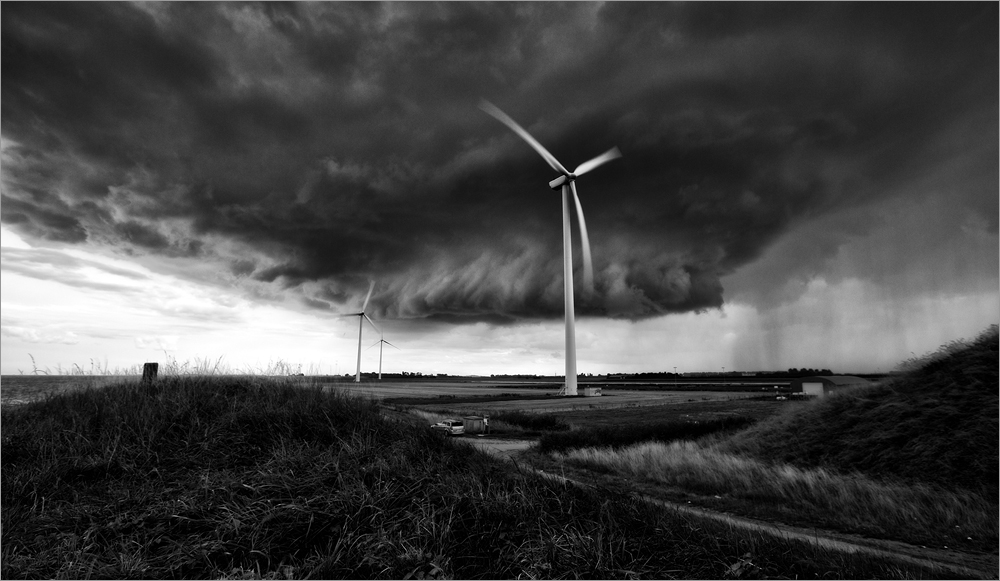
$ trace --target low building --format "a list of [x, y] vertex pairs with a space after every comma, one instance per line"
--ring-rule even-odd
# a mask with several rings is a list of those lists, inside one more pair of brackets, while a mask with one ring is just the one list
[[602, 387], [583, 387], [578, 390], [581, 395], [587, 397], [602, 396]]
[[856, 376], [814, 376], [793, 379], [789, 387], [792, 394], [800, 393], [804, 396], [822, 397], [832, 392], [846, 388], [870, 384], [869, 380]]

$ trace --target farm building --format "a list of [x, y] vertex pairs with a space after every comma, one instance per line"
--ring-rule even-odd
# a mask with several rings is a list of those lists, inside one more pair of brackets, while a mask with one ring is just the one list
[[790, 385], [790, 389], [791, 393], [800, 393], [806, 396], [812, 396], [821, 397], [834, 391], [860, 385], [866, 385], [870, 383], [867, 379], [854, 376], [813, 376], [798, 378], [793, 380]]

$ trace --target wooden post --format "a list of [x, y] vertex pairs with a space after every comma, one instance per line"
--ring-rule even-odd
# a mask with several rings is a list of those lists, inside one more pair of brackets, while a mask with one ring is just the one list
[[142, 380], [143, 383], [150, 383], [156, 379], [157, 375], [158, 367], [158, 363], [154, 362], [148, 362], [144, 363]]

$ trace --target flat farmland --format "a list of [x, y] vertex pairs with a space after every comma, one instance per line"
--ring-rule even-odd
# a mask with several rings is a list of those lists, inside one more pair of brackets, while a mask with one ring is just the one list
[[605, 427], [620, 426], [624, 423], [635, 425], [649, 425], [672, 422], [708, 421], [728, 417], [749, 417], [760, 420], [770, 416], [790, 405], [797, 405], [792, 401], [778, 401], [774, 399], [753, 399], [744, 397], [737, 399], [709, 399], [690, 401], [692, 398], [676, 399], [659, 405], [636, 406], [616, 408], [573, 410], [560, 413], [559, 418], [566, 423], [576, 427]]
[[[603, 395], [598, 397], [558, 397], [559, 385], [546, 386], [535, 384], [514, 383], [424, 382], [384, 382], [380, 384], [330, 383], [329, 388], [362, 394], [392, 403], [396, 400], [405, 405], [423, 409], [444, 410], [455, 413], [494, 413], [512, 411], [521, 411], [531, 413], [586, 413], [592, 410], [657, 407], [684, 408], [697, 404], [735, 402], [744, 402], [752, 408], [754, 403], [774, 404], [770, 402], [751, 401], [747, 398], [758, 396], [760, 392], [639, 390], [605, 388]], [[699, 417], [713, 413], [704, 409], [691, 407], [692, 413]]]
[[562, 416], [571, 412], [585, 413], [591, 410], [598, 410], [675, 406], [684, 406], [688, 404], [708, 402], [723, 402], [746, 399], [752, 395], [729, 392], [684, 392], [609, 390], [599, 397], [563, 397], [555, 396], [539, 399], [492, 400], [485, 398], [480, 402], [449, 403], [447, 399], [420, 404], [416, 407], [429, 407], [461, 411], [492, 413], [512, 411], [519, 411], [531, 413], [558, 413]]
[[320, 382], [324, 387], [342, 390], [346, 392], [361, 394], [380, 400], [406, 398], [440, 398], [445, 401], [449, 398], [466, 398], [498, 396], [504, 394], [523, 396], [539, 396], [558, 393], [558, 385], [550, 388], [526, 386], [525, 384], [509, 384], [458, 382], [431, 382], [427, 381], [411, 382], [386, 381], [381, 383]]

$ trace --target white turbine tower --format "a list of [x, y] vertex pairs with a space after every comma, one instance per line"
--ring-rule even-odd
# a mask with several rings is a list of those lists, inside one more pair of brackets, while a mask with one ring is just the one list
[[381, 332], [371, 319], [365, 312], [368, 303], [374, 287], [375, 282], [371, 281], [370, 287], [360, 312], [346, 314], [341, 316], [359, 316], [359, 337], [358, 344], [357, 367], [355, 382], [359, 384], [361, 376], [361, 361], [363, 324], [366, 319], [372, 326], [376, 330]]
[[367, 349], [372, 349], [375, 345], [380, 345], [379, 358], [379, 367], [378, 378], [381, 382], [382, 368], [382, 364], [383, 346], [387, 344], [388, 345], [399, 350], [399, 348], [384, 339], [384, 335], [380, 329], [380, 340], [372, 345]]
[[564, 277], [565, 331], [565, 393], [568, 397], [577, 395], [574, 295], [573, 286], [572, 255], [570, 213], [570, 193], [574, 202], [579, 225], [582, 247], [585, 291], [589, 294], [593, 289], [593, 271], [589, 241], [581, 204], [576, 190], [575, 181], [578, 177], [622, 155], [616, 146], [600, 155], [578, 166], [573, 172], [569, 171], [551, 154], [524, 129], [497, 107], [485, 100], [480, 103], [481, 109], [506, 125], [528, 143], [561, 176], [549, 182], [549, 187], [554, 190], [561, 190], [562, 197]]

